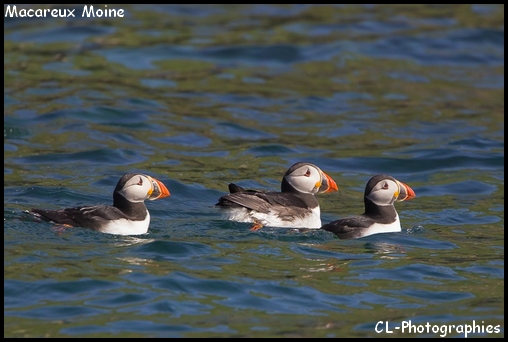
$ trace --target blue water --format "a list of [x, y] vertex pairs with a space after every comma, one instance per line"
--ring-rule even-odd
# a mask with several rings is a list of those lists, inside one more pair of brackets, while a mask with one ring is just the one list
[[[4, 337], [470, 337], [504, 337], [504, 5], [199, 5], [125, 5], [125, 18], [80, 18], [82, 6], [76, 6], [76, 18], [4, 18]], [[356, 240], [339, 240], [330, 232], [298, 229], [265, 228], [253, 233], [249, 224], [224, 221], [213, 206], [231, 181], [248, 188], [277, 190], [286, 168], [298, 161], [314, 162], [337, 181], [339, 192], [319, 195], [323, 223], [362, 212], [364, 185], [372, 175], [385, 172], [410, 185], [418, 197], [396, 204], [403, 228], [401, 233], [380, 234]], [[78, 227], [59, 232], [49, 223], [39, 223], [21, 212], [32, 207], [53, 208], [109, 203], [117, 180], [126, 172], [144, 172], [164, 182], [172, 196], [146, 203], [152, 217], [148, 234], [137, 236], [106, 235]]]

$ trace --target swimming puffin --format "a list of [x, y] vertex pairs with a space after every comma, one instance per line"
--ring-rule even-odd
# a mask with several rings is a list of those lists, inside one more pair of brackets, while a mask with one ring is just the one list
[[170, 192], [162, 182], [148, 175], [139, 173], [129, 173], [122, 176], [118, 182], [113, 193], [113, 205], [106, 205], [84, 206], [69, 208], [58, 210], [51, 210], [32, 208], [28, 213], [46, 221], [50, 221], [66, 227], [82, 227], [89, 228], [104, 233], [124, 235], [137, 235], [147, 233], [150, 221], [150, 215], [144, 203], [145, 200], [154, 200], [170, 196]]
[[220, 197], [216, 205], [223, 213], [224, 219], [234, 221], [255, 223], [250, 230], [258, 230], [264, 226], [271, 227], [296, 228], [310, 228], [317, 229], [321, 227], [320, 206], [314, 194], [338, 191], [338, 186], [334, 180], [317, 166], [306, 162], [297, 162], [288, 169], [282, 179], [280, 192], [273, 192], [245, 189], [233, 183], [228, 186], [230, 193]]
[[393, 203], [399, 201], [410, 200], [416, 197], [415, 192], [406, 184], [399, 181], [390, 175], [379, 174], [372, 177], [366, 185], [364, 196], [365, 212], [361, 215], [348, 217], [331, 222], [322, 226], [321, 228], [334, 233], [341, 239], [354, 239], [380, 233], [397, 232], [401, 232], [401, 226], [398, 214]]

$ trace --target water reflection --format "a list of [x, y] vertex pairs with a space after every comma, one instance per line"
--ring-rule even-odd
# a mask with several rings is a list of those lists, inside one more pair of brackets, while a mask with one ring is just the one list
[[121, 247], [125, 247], [129, 246], [147, 244], [155, 241], [155, 239], [149, 238], [141, 238], [133, 236], [117, 236], [120, 238], [114, 241], [112, 246]]

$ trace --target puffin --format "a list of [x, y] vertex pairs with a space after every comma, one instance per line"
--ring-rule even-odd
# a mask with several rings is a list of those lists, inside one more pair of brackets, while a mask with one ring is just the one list
[[215, 205], [223, 214], [223, 219], [239, 222], [254, 223], [250, 230], [255, 231], [263, 227], [302, 228], [319, 229], [321, 226], [320, 207], [315, 195], [319, 193], [326, 193], [338, 191], [338, 186], [334, 180], [317, 166], [307, 162], [297, 162], [288, 169], [281, 180], [281, 192], [246, 189], [233, 183], [228, 184], [229, 193], [220, 197]]
[[400, 232], [401, 226], [398, 214], [393, 203], [414, 199], [416, 195], [412, 188], [389, 175], [379, 174], [370, 178], [366, 185], [364, 195], [365, 211], [362, 215], [353, 216], [337, 220], [324, 225], [320, 228], [333, 233], [340, 239], [355, 239], [379, 233]]
[[118, 182], [113, 193], [113, 205], [103, 205], [83, 206], [54, 210], [34, 208], [26, 212], [42, 220], [52, 222], [64, 227], [80, 227], [89, 228], [98, 232], [121, 235], [138, 235], [147, 233], [150, 221], [150, 215], [144, 202], [146, 200], [154, 200], [170, 196], [170, 192], [162, 182], [148, 175], [140, 173], [129, 173], [122, 176]]

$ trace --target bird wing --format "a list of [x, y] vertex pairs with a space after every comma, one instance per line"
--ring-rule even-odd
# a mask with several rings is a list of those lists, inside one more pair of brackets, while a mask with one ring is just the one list
[[86, 206], [69, 208], [58, 210], [51, 210], [32, 208], [31, 212], [40, 218], [60, 224], [67, 224], [73, 226], [94, 228], [101, 222], [117, 219], [126, 217], [116, 207], [104, 205], [99, 205], [97, 206]]
[[331, 222], [322, 226], [321, 229], [332, 232], [337, 235], [341, 239], [352, 239], [362, 237], [362, 231], [368, 228], [375, 223], [373, 219], [363, 216], [354, 216]]

